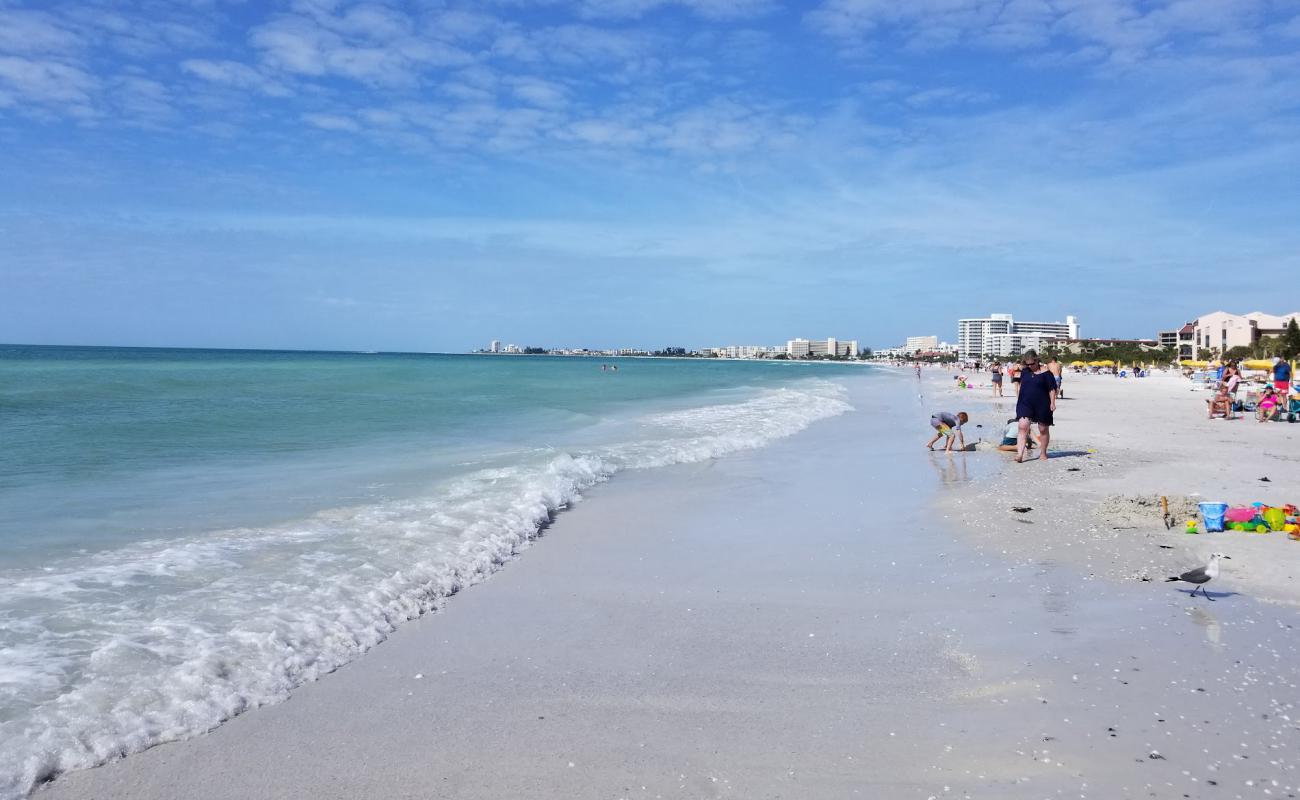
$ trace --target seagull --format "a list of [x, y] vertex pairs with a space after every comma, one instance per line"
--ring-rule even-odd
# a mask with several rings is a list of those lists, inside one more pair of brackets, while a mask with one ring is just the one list
[[1191, 583], [1196, 585], [1191, 594], [1195, 595], [1198, 587], [1207, 599], [1213, 601], [1205, 589], [1205, 584], [1219, 575], [1219, 559], [1230, 559], [1230, 557], [1221, 553], [1212, 553], [1206, 566], [1193, 569], [1183, 573], [1176, 577], [1169, 577], [1165, 582], [1172, 582], [1181, 581]]

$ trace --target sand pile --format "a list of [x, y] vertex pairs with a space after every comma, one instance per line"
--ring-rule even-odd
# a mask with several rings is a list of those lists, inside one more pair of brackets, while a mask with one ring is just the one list
[[[1094, 512], [1099, 519], [1112, 528], [1163, 526], [1163, 509], [1160, 495], [1110, 495], [1100, 502]], [[1168, 495], [1167, 499], [1172, 525], [1182, 525], [1186, 520], [1196, 518], [1198, 514], [1198, 501], [1194, 498], [1184, 495]]]

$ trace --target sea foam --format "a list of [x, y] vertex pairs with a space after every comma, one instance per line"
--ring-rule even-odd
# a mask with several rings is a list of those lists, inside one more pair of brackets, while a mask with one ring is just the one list
[[513, 463], [481, 469], [441, 482], [426, 496], [325, 511], [291, 524], [210, 532], [186, 538], [149, 541], [0, 577], [0, 798], [22, 797], [40, 782], [68, 770], [94, 766], [156, 744], [198, 734], [247, 709], [283, 700], [294, 687], [334, 670], [384, 640], [399, 624], [438, 608], [451, 594], [485, 579], [527, 547], [556, 512], [581, 499], [583, 492], [622, 471], [701, 461], [759, 447], [850, 409], [842, 385], [809, 379], [788, 388], [763, 391], [751, 400], [679, 410], [638, 419], [635, 437], [573, 452], [537, 450], [517, 454]]

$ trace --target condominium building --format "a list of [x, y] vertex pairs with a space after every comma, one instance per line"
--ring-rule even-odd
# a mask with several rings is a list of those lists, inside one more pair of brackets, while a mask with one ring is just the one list
[[904, 350], [909, 353], [924, 352], [930, 352], [936, 350], [939, 345], [939, 341], [938, 336], [912, 336], [905, 339]]
[[1273, 315], [1257, 312], [1240, 315], [1217, 311], [1200, 317], [1193, 324], [1192, 359], [1205, 359], [1222, 356], [1224, 352], [1238, 346], [1251, 346], [1265, 336], [1281, 336], [1293, 318], [1300, 324], [1300, 311], [1282, 315]]
[[977, 359], [984, 356], [1011, 357], [1018, 356], [1026, 349], [1038, 349], [1056, 339], [1079, 339], [1079, 328], [1076, 316], [1067, 316], [1065, 322], [1040, 322], [1018, 321], [1010, 314], [996, 313], [984, 318], [962, 319], [958, 321], [958, 352], [962, 359]]
[[494, 353], [501, 353], [501, 342], [498, 340], [492, 340], [489, 347], [489, 352]]
[[1180, 328], [1158, 332], [1157, 339], [1160, 347], [1174, 349], [1179, 359], [1191, 359], [1193, 355], [1193, 342], [1195, 331], [1195, 323], [1191, 322], [1185, 324]]

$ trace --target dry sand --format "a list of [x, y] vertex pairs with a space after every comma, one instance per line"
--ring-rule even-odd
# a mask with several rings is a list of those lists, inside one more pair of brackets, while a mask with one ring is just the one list
[[[1072, 564], [1089, 575], [1118, 580], [1159, 580], [1205, 562], [1209, 552], [1220, 551], [1232, 556], [1216, 586], [1242, 593], [1256, 599], [1300, 606], [1300, 543], [1279, 532], [1186, 535], [1184, 523], [1195, 516], [1198, 501], [1226, 502], [1234, 506], [1260, 502], [1271, 505], [1300, 504], [1300, 424], [1258, 422], [1248, 415], [1235, 420], [1207, 419], [1204, 399], [1210, 395], [1174, 373], [1139, 379], [1067, 374], [1052, 436], [1053, 459], [1017, 465], [1010, 454], [995, 454], [1008, 465], [994, 480], [977, 481], [944, 497], [944, 512], [975, 534], [978, 542], [1013, 560], [1052, 558]], [[1000, 437], [1001, 425], [1014, 415], [1015, 399], [994, 399], [987, 385], [958, 391], [947, 373], [936, 370], [926, 381], [932, 405], [967, 409], [987, 439]], [[1170, 500], [1173, 528], [1166, 530], [1159, 498]], [[1034, 511], [1019, 515], [1010, 509], [1029, 506]]]
[[[408, 625], [361, 660], [295, 692], [289, 702], [245, 714], [204, 737], [159, 747], [108, 766], [65, 776], [36, 794], [41, 798], [565, 798], [1294, 797], [1297, 793], [1298, 612], [1288, 606], [1257, 602], [1244, 571], [1211, 603], [1161, 583], [1090, 580], [1115, 534], [1081, 518], [1067, 526], [1021, 523], [1004, 516], [1007, 499], [1027, 490], [1030, 505], [1064, 504], [1069, 466], [1081, 465], [1095, 495], [1135, 493], [1160, 466], [1119, 460], [1119, 423], [1083, 437], [1083, 399], [1062, 414], [1063, 441], [1095, 446], [1099, 453], [1004, 470], [998, 453], [925, 454], [928, 413], [947, 404], [946, 386], [919, 399], [915, 377], [889, 373], [881, 379], [851, 379], [856, 411], [765, 449], [703, 465], [622, 475], [557, 521], [538, 544], [494, 578], [453, 598], [444, 610]], [[1179, 492], [1219, 490], [1209, 469], [1202, 482], [1176, 481]], [[1265, 537], [1288, 557], [1300, 557], [1300, 545]], [[1182, 445], [1154, 442], [1151, 459]]]

